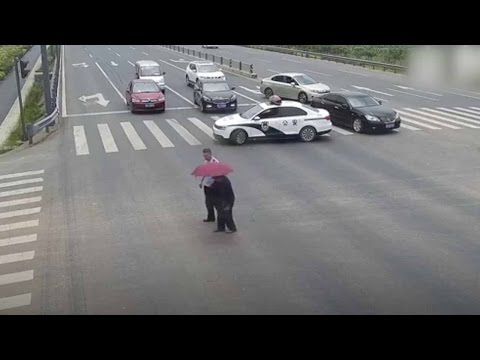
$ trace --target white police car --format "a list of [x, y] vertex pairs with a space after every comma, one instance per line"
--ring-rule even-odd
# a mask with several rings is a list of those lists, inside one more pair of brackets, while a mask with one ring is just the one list
[[242, 145], [250, 138], [281, 138], [298, 137], [301, 141], [310, 142], [314, 140], [317, 136], [329, 133], [332, 129], [332, 125], [328, 111], [311, 107], [294, 101], [282, 101], [279, 97], [274, 95], [265, 103], [261, 103], [240, 114], [235, 114], [227, 116], [217, 120], [213, 126], [213, 131], [214, 137], [218, 140], [228, 140], [237, 145]]

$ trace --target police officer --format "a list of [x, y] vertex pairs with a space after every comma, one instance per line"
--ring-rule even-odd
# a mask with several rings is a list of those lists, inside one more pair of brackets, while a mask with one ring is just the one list
[[[199, 187], [204, 189], [205, 197], [205, 202], [208, 214], [207, 213], [207, 218], [202, 221], [207, 222], [214, 222], [215, 220], [214, 201], [215, 203], [214, 195], [213, 191], [211, 187], [215, 181], [210, 177], [203, 177]], [[204, 163], [216, 162], [220, 162], [216, 158], [212, 156], [212, 150], [206, 147], [203, 151]]]

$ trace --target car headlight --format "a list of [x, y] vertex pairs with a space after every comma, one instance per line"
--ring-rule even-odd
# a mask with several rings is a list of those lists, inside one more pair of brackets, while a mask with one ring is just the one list
[[230, 101], [235, 101], [236, 100], [236, 96], [237, 95], [233, 94], [230, 99]]
[[205, 96], [202, 96], [202, 99], [205, 101], [210, 102], [213, 100], [207, 96], [203, 95]]
[[141, 101], [141, 100], [136, 98], [132, 98], [132, 102], [135, 103], [140, 103]]
[[397, 111], [395, 114], [395, 121], [400, 119], [400, 115]]
[[214, 127], [219, 130], [225, 130], [226, 128], [226, 126], [222, 126], [215, 124]]
[[370, 121], [376, 122], [380, 122], [380, 119], [378, 117], [370, 115], [365, 115], [365, 118]]

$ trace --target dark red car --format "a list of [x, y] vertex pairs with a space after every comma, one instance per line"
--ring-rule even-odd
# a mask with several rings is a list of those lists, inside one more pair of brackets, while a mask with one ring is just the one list
[[132, 112], [141, 111], [165, 111], [165, 97], [158, 85], [152, 80], [147, 80], [134, 80], [129, 83], [126, 94], [127, 105]]

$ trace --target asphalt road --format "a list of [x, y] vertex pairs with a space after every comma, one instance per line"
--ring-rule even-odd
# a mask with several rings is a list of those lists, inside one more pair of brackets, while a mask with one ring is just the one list
[[[212, 115], [200, 113], [191, 103], [194, 91], [183, 83], [187, 58], [157, 46], [122, 46], [86, 45], [65, 47], [65, 102], [63, 125], [46, 140], [32, 148], [0, 156], [0, 298], [0, 314], [426, 314], [480, 314], [479, 270], [480, 160], [479, 129], [461, 125], [448, 120], [474, 125], [478, 115], [470, 98], [444, 96], [435, 105], [402, 95], [394, 105], [426, 119], [415, 118], [417, 130], [402, 128], [397, 132], [375, 135], [353, 134], [341, 128], [309, 145], [293, 141], [254, 142], [238, 148], [213, 142], [207, 129], [213, 124]], [[214, 224], [204, 224], [203, 194], [189, 172], [202, 161], [201, 148], [211, 147], [215, 156], [235, 166], [231, 179], [238, 199], [233, 212], [239, 229], [236, 234], [213, 234]], [[134, 74], [132, 63], [141, 59], [159, 60], [167, 74], [167, 111], [163, 114], [129, 114], [121, 96]], [[265, 99], [256, 92], [256, 81], [227, 74], [229, 82], [236, 87], [243, 107]], [[435, 107], [462, 108], [460, 116], [474, 121], [453, 117]], [[93, 99], [83, 102], [78, 98], [100, 94], [110, 103], [104, 107]], [[435, 118], [431, 110], [442, 112], [434, 129], [423, 126]], [[367, 72], [369, 81], [386, 81], [385, 75]], [[6, 192], [36, 187], [37, 191], [23, 195]], [[341, 81], [357, 79], [344, 73]], [[258, 52], [267, 59], [277, 54]], [[222, 46], [220, 50], [229, 51], [237, 47]], [[9, 175], [28, 171], [38, 171], [24, 175]], [[30, 197], [28, 205], [17, 202]], [[173, 146], [166, 146], [165, 136]]]

